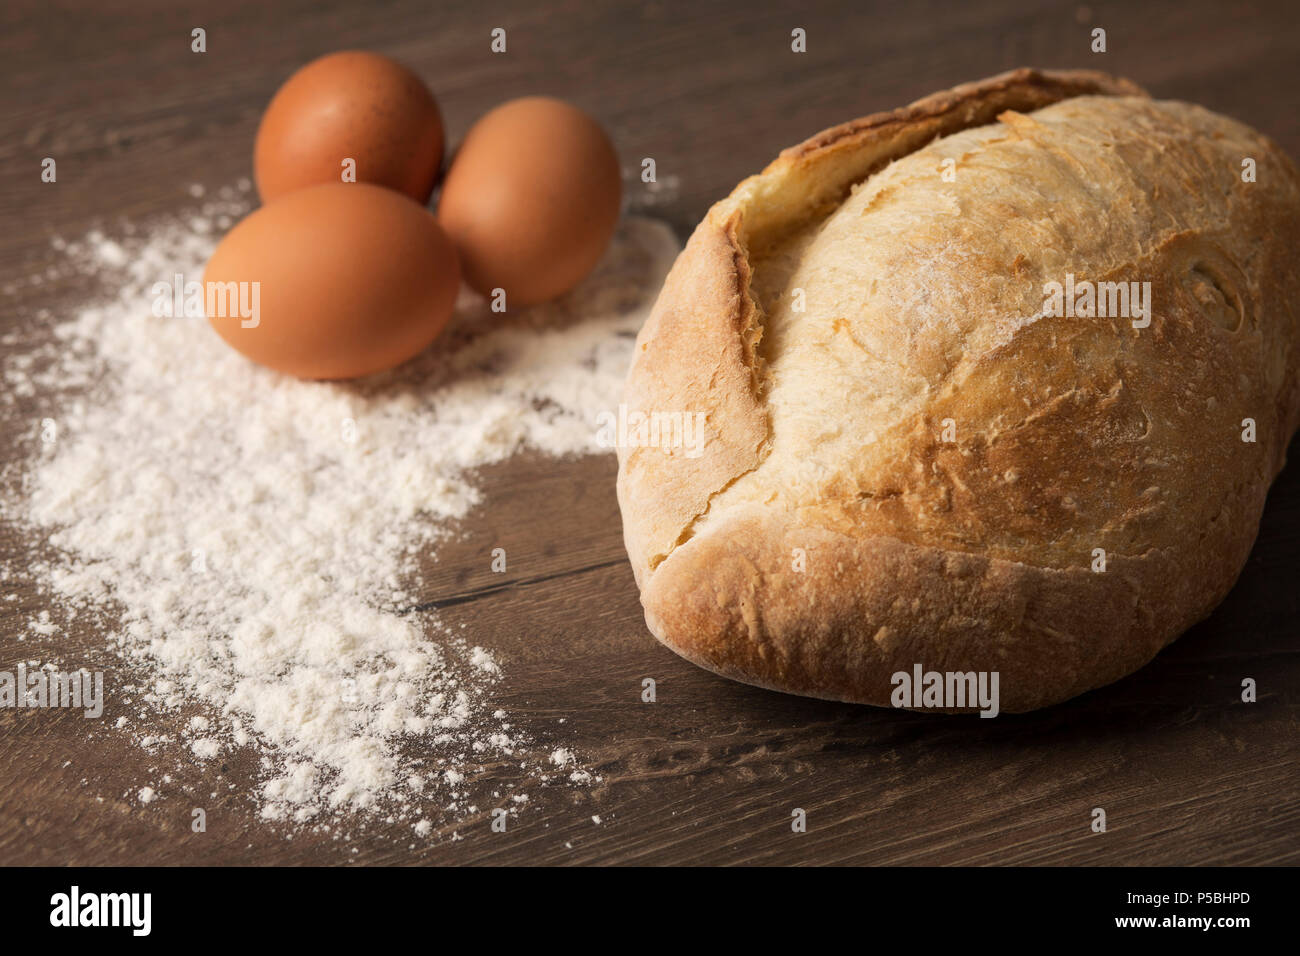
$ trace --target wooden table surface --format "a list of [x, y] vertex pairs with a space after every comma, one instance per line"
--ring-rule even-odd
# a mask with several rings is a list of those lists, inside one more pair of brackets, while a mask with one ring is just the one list
[[[481, 819], [459, 822], [408, 851], [409, 831], [372, 823], [347, 844], [307, 833], [290, 839], [256, 822], [242, 793], [252, 785], [252, 758], [226, 762], [206, 834], [191, 834], [187, 807], [165, 811], [120, 799], [150, 766], [149, 756], [108, 734], [89, 746], [78, 714], [0, 710], [0, 863], [472, 863], [1272, 864], [1300, 862], [1300, 660], [1294, 640], [1300, 615], [1300, 470], [1293, 464], [1275, 484], [1254, 551], [1233, 593], [1215, 613], [1132, 678], [1044, 712], [985, 721], [879, 710], [786, 697], [721, 680], [676, 658], [648, 635], [622, 545], [612, 455], [564, 461], [526, 454], [481, 474], [485, 502], [433, 564], [422, 594], [453, 627], [463, 623], [504, 662], [501, 702], [537, 740], [564, 738], [604, 780], [596, 787], [543, 790], [503, 836]], [[1131, 77], [1158, 95], [1195, 101], [1253, 124], [1300, 157], [1300, 21], [1290, 3], [950, 3], [801, 3], [375, 2], [223, 0], [219, 2], [6, 0], [1, 13], [0, 285], [21, 280], [50, 257], [49, 237], [185, 208], [189, 183], [219, 186], [251, 174], [251, 140], [264, 103], [292, 68], [333, 48], [370, 47], [412, 64], [437, 91], [453, 143], [480, 112], [505, 99], [539, 91], [571, 99], [605, 122], [627, 167], [650, 155], [672, 187], [652, 197], [631, 186], [633, 206], [665, 218], [684, 236], [711, 203], [785, 147], [826, 126], [1018, 65], [1100, 68]], [[5, 297], [1, 331], [78, 301], [77, 282], [64, 280]], [[0, 605], [0, 670], [40, 654], [40, 644], [14, 640], [40, 602]], [[507, 583], [489, 571], [482, 556], [504, 541], [511, 557]], [[12, 560], [24, 544], [11, 526], [0, 526], [0, 560]], [[103, 637], [81, 632], [57, 651], [92, 653]], [[13, 457], [8, 434], [30, 422], [0, 422], [0, 463]], [[42, 156], [58, 157], [58, 188], [39, 182]], [[489, 30], [508, 28], [508, 55], [489, 53]], [[1240, 680], [1259, 681], [1259, 703], [1240, 703]], [[190, 29], [206, 28], [208, 53], [190, 53]], [[1108, 833], [1089, 832], [1092, 808], [1107, 809]], [[640, 702], [642, 678], [658, 680], [658, 703]], [[808, 811], [808, 833], [791, 833], [791, 808]], [[808, 53], [790, 53], [792, 28], [807, 30]], [[1089, 32], [1106, 28], [1108, 53], [1092, 54]]]

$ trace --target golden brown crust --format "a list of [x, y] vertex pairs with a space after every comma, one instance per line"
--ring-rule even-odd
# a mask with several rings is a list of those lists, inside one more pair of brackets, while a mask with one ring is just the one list
[[[637, 581], [675, 547], [713, 495], [759, 463], [769, 427], [762, 399], [763, 369], [754, 349], [762, 333], [749, 292], [749, 249], [775, 227], [787, 228], [840, 197], [851, 184], [937, 136], [990, 121], [1003, 109], [1033, 109], [1069, 96], [1098, 93], [1142, 95], [1139, 86], [1092, 71], [1044, 71], [1021, 69], [923, 98], [910, 106], [839, 125], [783, 152], [763, 173], [747, 180], [709, 211], [680, 255], [637, 342], [634, 370], [627, 383], [626, 402], [632, 409], [681, 408], [685, 399], [708, 416], [711, 444], [702, 462], [676, 455], [665, 468], [654, 462], [640, 469], [648, 449], [620, 449], [619, 499], [623, 506], [625, 538]], [[780, 195], [779, 216], [751, 194], [761, 189], [763, 201]], [[628, 502], [637, 501], [635, 517], [629, 518]]]
[[[1193, 624], [1225, 596], [1249, 550], [1250, 541], [1233, 532], [1216, 537], [1201, 557], [1209, 566], [1188, 568], [1175, 554], [1112, 558], [1104, 575], [1085, 568], [1040, 568], [975, 554], [916, 547], [885, 536], [861, 538], [829, 531], [814, 524], [792, 523], [758, 509], [747, 509], [710, 534], [690, 540], [651, 576], [642, 596], [650, 629], [663, 643], [690, 661], [724, 676], [771, 689], [829, 699], [886, 705], [892, 688], [890, 676], [920, 663], [927, 671], [999, 671], [1001, 711], [1021, 712], [1052, 704], [1119, 679], [1147, 663], [1174, 634]], [[1206, 576], [1224, 583], [1213, 593], [1197, 593], [1196, 584]], [[794, 572], [791, 557], [797, 548], [805, 552], [808, 571]]]
[[[641, 502], [640, 519], [623, 523], [628, 551], [653, 557], [668, 554], [696, 516], [706, 511], [709, 498], [733, 477], [757, 465], [768, 430], [759, 392], [753, 352], [759, 329], [748, 293], [748, 263], [736, 249], [731, 223], [708, 220], [697, 229], [667, 277], [657, 304], [637, 340], [635, 364], [639, 373], [628, 380], [625, 397], [630, 409], [658, 409], [673, 396], [693, 396], [689, 401], [713, 422], [727, 422], [727, 429], [714, 435], [707, 454], [693, 461], [670, 449], [667, 458], [681, 467], [657, 468], [654, 460], [641, 467], [644, 456], [666, 457], [657, 448], [619, 448], [622, 473], [617, 490], [626, 515], [632, 501]], [[634, 570], [640, 583], [643, 565], [634, 562]]]
[[[629, 409], [705, 413], [707, 441], [699, 458], [657, 448], [620, 449], [619, 489], [626, 541], [652, 633], [687, 659], [734, 679], [809, 696], [887, 704], [895, 671], [999, 670], [1003, 710], [1019, 712], [1062, 700], [1129, 674], [1223, 599], [1249, 554], [1267, 490], [1300, 418], [1297, 315], [1300, 176], [1273, 143], [1242, 126], [1192, 106], [1150, 103], [1133, 84], [1092, 73], [1018, 70], [826, 131], [789, 150], [711, 209], [679, 259], [641, 335], [626, 391]], [[1065, 267], [1097, 281], [1147, 280], [1160, 317], [1138, 332], [1123, 318], [1083, 320], [1036, 316], [1001, 327], [1001, 310], [1024, 316], [1023, 294]], [[971, 169], [951, 192], [932, 186], [929, 170], [949, 145]], [[891, 291], [865, 293], [853, 270], [900, 277]], [[1268, 180], [1236, 189], [1237, 164], [1249, 154]], [[919, 267], [915, 251], [952, 242], [962, 253]], [[791, 313], [790, 285], [816, 299], [809, 318]], [[1007, 220], [1005, 242], [979, 220], [992, 207]], [[1019, 194], [999, 162], [1034, 179]], [[1237, 438], [1244, 418], [1256, 421], [1256, 443]], [[961, 423], [956, 441], [940, 436], [945, 421]], [[1106, 571], [1092, 571], [1095, 547], [1106, 552]], [[935, 214], [947, 202], [957, 218]]]

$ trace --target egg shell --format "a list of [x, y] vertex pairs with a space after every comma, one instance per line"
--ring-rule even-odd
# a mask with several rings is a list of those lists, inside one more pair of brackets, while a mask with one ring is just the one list
[[508, 309], [553, 299], [577, 285], [597, 264], [612, 237], [620, 213], [621, 179], [618, 157], [607, 135], [596, 121], [572, 105], [547, 97], [529, 97], [508, 102], [489, 112], [471, 127], [456, 153], [445, 180], [439, 203], [439, 219], [457, 247], [467, 283], [489, 297], [497, 287], [505, 290]]
[[346, 379], [392, 368], [419, 353], [437, 337], [451, 316], [459, 287], [459, 270], [454, 248], [429, 211], [397, 192], [366, 184], [328, 184], [295, 191], [250, 214], [223, 239], [208, 263], [204, 277], [205, 300], [213, 302], [213, 283], [245, 283], [245, 301], [251, 305], [255, 289], [258, 315], [246, 320], [234, 306], [208, 310], [209, 323], [226, 342], [255, 362], [298, 377], [310, 379]]
[[444, 130], [438, 103], [422, 80], [406, 67], [382, 55], [361, 51], [344, 51], [318, 58], [295, 72], [276, 93], [262, 117], [254, 147], [255, 177], [263, 203], [294, 190], [317, 184], [343, 183], [344, 159], [355, 160], [356, 181], [378, 184], [402, 192], [422, 204], [428, 201], [441, 166], [444, 146]]

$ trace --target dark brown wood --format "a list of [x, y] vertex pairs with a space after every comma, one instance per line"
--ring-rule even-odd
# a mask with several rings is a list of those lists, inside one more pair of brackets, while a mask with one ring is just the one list
[[[1294, 639], [1300, 614], [1300, 474], [1293, 465], [1274, 487], [1257, 546], [1236, 588], [1220, 609], [1132, 678], [1045, 712], [990, 721], [900, 713], [791, 698], [720, 680], [676, 658], [648, 636], [622, 549], [611, 456], [562, 461], [526, 454], [482, 474], [485, 502], [429, 568], [423, 596], [453, 627], [465, 623], [509, 668], [500, 701], [536, 740], [571, 743], [605, 779], [589, 789], [531, 789], [532, 803], [504, 835], [491, 833], [483, 817], [441, 828], [411, 851], [409, 829], [372, 823], [345, 842], [306, 833], [291, 838], [255, 821], [245, 794], [253, 778], [250, 755], [235, 753], [217, 774], [194, 765], [179, 782], [212, 793], [207, 834], [189, 833], [189, 804], [141, 807], [127, 797], [152, 760], [111, 731], [115, 700], [92, 738], [74, 713], [0, 711], [0, 863], [485, 863], [1272, 864], [1300, 862], [1300, 660]], [[31, 287], [25, 277], [50, 257], [48, 238], [184, 207], [191, 182], [218, 187], [250, 174], [252, 136], [265, 101], [293, 67], [337, 47], [375, 48], [412, 64], [437, 91], [453, 141], [483, 110], [509, 97], [542, 91], [571, 99], [606, 122], [628, 167], [651, 155], [676, 191], [631, 199], [686, 233], [710, 204], [784, 147], [824, 127], [1014, 66], [1095, 67], [1131, 77], [1157, 95], [1192, 100], [1251, 123], [1300, 157], [1300, 23], [1289, 3], [1074, 4], [994, 0], [972, 4], [640, 3], [349, 3], [326, 0], [50, 4], [44, 0], [7, 0], [1, 13], [0, 274], [3, 332], [76, 303], [84, 284], [71, 278]], [[54, 646], [15, 638], [40, 601], [30, 593], [0, 607], [0, 669], [49, 651], [92, 661], [103, 637], [83, 631]], [[15, 460], [14, 437], [40, 415], [31, 403], [0, 425], [0, 467]], [[0, 557], [12, 561], [41, 544], [0, 523]], [[512, 556], [506, 583], [488, 570], [488, 552], [502, 545]], [[489, 29], [507, 27], [510, 53], [489, 54]], [[58, 156], [58, 188], [40, 183], [39, 162]], [[1259, 703], [1238, 701], [1244, 676], [1259, 680]], [[188, 51], [193, 26], [208, 30], [208, 54]], [[1109, 53], [1089, 52], [1089, 30], [1107, 29]], [[658, 680], [658, 703], [640, 703], [641, 678]], [[807, 29], [808, 54], [789, 52], [792, 28]], [[1091, 834], [1089, 812], [1105, 807], [1110, 831]], [[791, 833], [791, 808], [808, 810], [808, 833]], [[126, 676], [104, 655], [110, 681]]]

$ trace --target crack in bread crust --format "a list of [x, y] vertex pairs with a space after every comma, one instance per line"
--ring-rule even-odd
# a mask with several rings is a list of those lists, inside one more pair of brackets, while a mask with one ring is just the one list
[[[1300, 416], [1295, 301], [1300, 285], [1293, 249], [1300, 243], [1300, 176], [1278, 147], [1247, 127], [1188, 104], [1150, 102], [1135, 85], [1098, 74], [1020, 70], [828, 130], [789, 150], [710, 210], [675, 266], [639, 340], [626, 394], [630, 408], [704, 412], [708, 426], [703, 455], [694, 459], [656, 449], [620, 450], [619, 496], [628, 550], [653, 634], [686, 658], [735, 679], [805, 695], [886, 704], [892, 672], [917, 664], [1002, 672], [1003, 710], [1024, 710], [1061, 700], [1129, 674], [1217, 604], [1234, 582], [1254, 540], [1265, 495]], [[1094, 282], [1145, 280], [1159, 309], [1148, 328], [1133, 329], [1128, 317], [1068, 318], [1033, 313], [1036, 290], [1067, 271]], [[1259, 161], [1260, 183], [1234, 183], [1243, 154]], [[1234, 440], [1245, 416], [1258, 422], [1255, 445]], [[938, 185], [945, 157], [959, 170], [953, 187]], [[1104, 574], [1089, 569], [1095, 547], [1109, 556]], [[805, 555], [806, 571], [790, 571], [794, 553]]]

